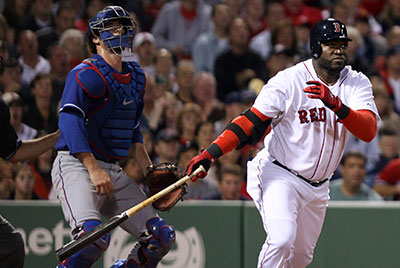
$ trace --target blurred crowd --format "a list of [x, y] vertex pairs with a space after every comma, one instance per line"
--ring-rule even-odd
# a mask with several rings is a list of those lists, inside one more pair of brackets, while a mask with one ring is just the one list
[[[11, 122], [21, 140], [42, 136], [57, 129], [59, 103], [64, 89], [65, 78], [72, 68], [90, 55], [85, 44], [88, 20], [107, 5], [120, 5], [129, 11], [136, 24], [136, 34], [132, 48], [133, 54], [124, 56], [124, 60], [135, 60], [143, 67], [147, 77], [144, 110], [141, 123], [145, 144], [154, 164], [161, 162], [179, 163], [183, 173], [192, 157], [205, 148], [223, 131], [227, 123], [251, 106], [264, 84], [278, 72], [310, 57], [309, 46], [309, 33], [312, 26], [323, 18], [334, 17], [347, 25], [348, 35], [353, 41], [349, 43], [349, 63], [353, 69], [362, 72], [370, 78], [380, 118], [378, 136], [369, 144], [351, 136], [341, 164], [331, 182], [332, 200], [367, 200], [398, 199], [400, 195], [400, 162], [399, 158], [400, 108], [400, 0], [285, 0], [281, 1], [263, 0], [124, 0], [116, 1], [94, 0], [0, 0], [0, 55], [4, 60], [4, 69], [0, 76], [0, 95], [10, 107]], [[185, 199], [249, 200], [246, 190], [246, 161], [264, 146], [261, 142], [223, 156], [211, 168], [206, 178], [189, 185]], [[54, 199], [50, 173], [55, 151], [50, 151], [26, 163], [11, 164], [0, 159], [0, 199]], [[125, 172], [146, 190], [141, 169], [132, 157], [119, 163]]]

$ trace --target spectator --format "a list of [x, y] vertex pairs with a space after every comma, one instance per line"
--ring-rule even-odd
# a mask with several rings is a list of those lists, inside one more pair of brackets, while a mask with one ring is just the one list
[[61, 98], [64, 89], [65, 83], [66, 78], [69, 71], [68, 58], [67, 52], [65, 48], [57, 44], [49, 47], [48, 52], [48, 60], [51, 66], [50, 78], [52, 83], [53, 91], [52, 99], [51, 100], [53, 104], [57, 105]]
[[176, 130], [177, 128], [179, 112], [181, 107], [181, 104], [176, 97], [176, 96], [169, 92], [165, 92], [165, 94], [159, 98], [154, 102], [154, 108], [150, 115], [149, 120], [149, 126], [154, 132], [158, 132], [159, 130], [164, 128], [168, 128]]
[[166, 48], [172, 52], [178, 59], [191, 57], [191, 48], [196, 38], [202, 33], [207, 31], [211, 27], [210, 19], [211, 7], [199, 0], [182, 0], [178, 1], [172, 1], [165, 4], [162, 8], [155, 22], [151, 31], [155, 38], [159, 48]]
[[75, 21], [75, 28], [78, 29], [84, 33], [88, 30], [88, 23], [89, 19], [93, 18], [94, 16], [106, 6], [103, 0], [87, 0], [86, 3], [83, 14], [80, 18]]
[[168, 49], [163, 48], [158, 50], [156, 55], [155, 62], [155, 66], [156, 72], [155, 77], [160, 79], [164, 78], [167, 82], [168, 88], [167, 86], [168, 91], [172, 91], [173, 86], [175, 82], [175, 74], [174, 62], [173, 57], [171, 53]]
[[28, 11], [23, 19], [17, 23], [16, 27], [16, 31], [15, 35], [18, 37], [21, 31], [26, 30], [31, 30], [33, 33], [45, 27], [54, 26], [54, 23], [52, 14], [53, 0], [33, 0], [32, 3], [31, 12]]
[[4, 63], [2, 69], [1, 67], [0, 80], [0, 92], [4, 93], [7, 92], [19, 92], [21, 91], [22, 83], [22, 78], [21, 76], [22, 72], [22, 68], [19, 63], [17, 59], [12, 57], [9, 57]]
[[242, 102], [241, 97], [239, 92], [230, 92], [226, 97], [224, 103], [224, 108], [225, 114], [224, 118], [221, 119], [215, 122], [215, 130], [217, 135], [219, 135], [224, 130], [226, 125], [232, 120], [236, 117], [242, 112], [244, 111], [244, 107]]
[[244, 3], [245, 0], [226, 0], [228, 6], [229, 6], [230, 13], [234, 19], [236, 17], [240, 17], [243, 15], [243, 11]]
[[221, 167], [218, 174], [218, 185], [219, 193], [215, 194], [208, 199], [215, 200], [251, 200], [241, 194], [240, 190], [242, 186], [243, 182], [243, 174], [242, 170], [240, 166], [236, 164], [226, 164]]
[[330, 17], [337, 19], [345, 24], [349, 26], [354, 24], [354, 23], [350, 9], [346, 6], [347, 5], [341, 2], [343, 1], [338, 1], [336, 4], [332, 5], [330, 5], [331, 12], [330, 13]]
[[182, 106], [178, 99], [177, 100], [176, 96], [169, 92], [166, 92], [165, 110], [163, 115], [164, 123], [164, 124], [166, 128], [170, 128], [175, 130], [177, 129], [178, 121], [178, 117]]
[[178, 162], [180, 167], [184, 170], [188, 167], [190, 160], [198, 153], [199, 149], [198, 145], [197, 144], [193, 142], [194, 143], [189, 143], [181, 144], [178, 151]]
[[[348, 142], [345, 149], [345, 153], [349, 151], [353, 151], [358, 152], [362, 154], [367, 157], [366, 169], [368, 172], [372, 169], [379, 157], [380, 150], [378, 140], [380, 135], [376, 135], [372, 141], [368, 143], [361, 140], [350, 133], [349, 135]], [[338, 174], [339, 168], [340, 167], [338, 167], [332, 179], [333, 179], [339, 178], [340, 174]], [[370, 180], [370, 178], [367, 178], [365, 182], [366, 183], [372, 187]]]
[[55, 105], [51, 103], [52, 89], [51, 79], [49, 74], [39, 73], [32, 81], [30, 86], [32, 94], [34, 97], [34, 101], [28, 104], [24, 109], [23, 122], [31, 127], [35, 128], [37, 130], [44, 130], [49, 133], [58, 130], [58, 113]]
[[157, 133], [156, 141], [154, 149], [157, 156], [153, 164], [156, 164], [164, 162], [173, 162], [173, 163], [177, 162], [177, 159], [179, 147], [179, 137], [175, 130], [166, 128], [161, 130], [160, 130], [158, 134]]
[[[38, 54], [38, 42], [36, 37], [33, 31], [29, 30], [25, 30], [20, 33], [18, 44], [17, 48], [21, 55], [19, 58], [19, 62], [22, 67], [22, 86], [29, 86], [32, 80], [37, 74], [41, 72], [46, 73], [50, 73], [51, 67], [49, 63], [45, 58]], [[38, 1], [43, 1], [41, 0], [35, 0]]]
[[259, 54], [265, 60], [267, 59], [272, 49], [271, 40], [271, 28], [274, 28], [276, 24], [285, 19], [285, 13], [283, 5], [279, 2], [270, 2], [266, 9], [266, 13], [265, 20], [267, 24], [267, 28], [252, 38], [250, 42], [249, 47]]
[[271, 51], [266, 62], [267, 74], [268, 80], [274, 76], [280, 71], [281, 71], [294, 64], [294, 59], [293, 55], [290, 51], [286, 50], [284, 46], [280, 44], [277, 44]]
[[[35, 178], [34, 189], [33, 187], [34, 193], [42, 199], [49, 199], [49, 196], [52, 189], [52, 181], [51, 174], [52, 164], [55, 157], [55, 150], [52, 148], [38, 156], [31, 162], [30, 166], [34, 174]], [[41, 131], [38, 137], [43, 137], [48, 133]]]
[[137, 57], [137, 61], [141, 66], [144, 71], [149, 75], [154, 77], [156, 72], [155, 69], [154, 61], [156, 54], [156, 45], [155, 40], [152, 34], [147, 32], [140, 32], [136, 34], [133, 44], [133, 49]]
[[386, 35], [387, 45], [387, 47], [392, 47], [400, 43], [400, 26], [398, 25], [393, 25], [389, 30]]
[[68, 29], [62, 33], [60, 37], [59, 44], [65, 48], [67, 52], [68, 59], [69, 69], [71, 69], [77, 65], [84, 59], [85, 59], [87, 55], [87, 51], [85, 45], [85, 38], [84, 34], [80, 31], [76, 29]]
[[213, 73], [201, 72], [195, 75], [194, 84], [192, 94], [194, 100], [196, 104], [199, 104], [202, 110], [202, 114], [203, 120], [210, 120], [214, 121], [219, 120], [223, 111], [224, 107], [222, 103], [217, 99], [216, 94], [216, 81]]
[[307, 5], [304, 0], [284, 0], [283, 3], [285, 10], [286, 17], [290, 18], [294, 24], [309, 23], [307, 24], [313, 25], [317, 23], [319, 21], [323, 19], [322, 12], [320, 9], [314, 7], [308, 6]]
[[186, 103], [182, 108], [179, 113], [177, 123], [177, 130], [181, 144], [191, 143], [195, 141], [196, 134], [196, 130], [199, 125], [202, 121], [202, 112], [201, 108], [198, 104], [192, 103]]
[[195, 41], [192, 49], [192, 56], [196, 71], [197, 72], [204, 71], [214, 73], [214, 69], [215, 61], [216, 57], [222, 53], [228, 50], [229, 46], [228, 37], [228, 26], [230, 21], [230, 17], [229, 8], [227, 4], [223, 2], [215, 5], [212, 10], [211, 17], [213, 23], [213, 27], [206, 32], [202, 33]]
[[206, 148], [216, 137], [216, 135], [213, 123], [210, 121], [204, 121], [206, 122], [201, 122], [197, 127], [196, 131], [196, 135], [195, 142], [197, 143], [200, 148]]
[[382, 25], [383, 31], [385, 34], [391, 28], [396, 25], [400, 25], [400, 6], [396, 0], [388, 0], [390, 1], [386, 1], [386, 2], [381, 13], [377, 16], [380, 23]]
[[194, 80], [195, 70], [194, 66], [193, 61], [185, 59], [178, 61], [176, 72], [176, 88], [173, 89], [173, 91], [181, 102], [184, 104], [193, 101], [192, 91], [193, 91]]
[[347, 29], [348, 36], [352, 39], [352, 42], [349, 42], [348, 47], [348, 51], [349, 59], [348, 63], [352, 66], [352, 69], [356, 70], [365, 74], [368, 76], [370, 75], [372, 71], [371, 64], [365, 57], [363, 57], [361, 52], [365, 49], [364, 42], [364, 40], [360, 32], [356, 27], [352, 26], [348, 26]]
[[155, 83], [154, 78], [150, 76], [145, 73], [146, 77], [146, 81], [144, 99], [144, 107], [142, 116], [140, 119], [140, 125], [146, 128], [150, 128], [155, 131], [157, 129], [158, 125], [158, 121], [161, 115], [161, 112], [157, 112], [157, 120], [156, 124], [154, 124], [153, 128], [150, 127], [150, 123], [152, 115], [155, 111], [154, 112], [156, 105], [157, 100], [165, 94], [166, 90], [160, 87], [157, 87]]
[[37, 200], [41, 198], [35, 194], [34, 190], [35, 177], [33, 172], [29, 165], [25, 163], [18, 163], [16, 169], [14, 181], [14, 189], [11, 193], [9, 199], [16, 200]]
[[247, 0], [245, 3], [244, 9], [244, 13], [243, 18], [248, 27], [249, 31], [248, 42], [248, 44], [253, 37], [261, 32], [266, 29], [267, 25], [266, 26], [266, 22], [264, 19], [264, 9], [265, 9], [263, 0]]
[[374, 98], [381, 120], [378, 124], [378, 128], [390, 128], [394, 129], [397, 133], [400, 133], [400, 115], [394, 112], [393, 107], [393, 103], [387, 91], [383, 88], [374, 86]]
[[10, 195], [13, 190], [13, 175], [14, 165], [11, 161], [6, 161], [2, 158], [0, 158], [0, 199], [7, 199], [11, 196]]
[[282, 20], [274, 25], [271, 29], [271, 44], [273, 49], [276, 49], [278, 47], [282, 47], [290, 56], [295, 57], [294, 62], [296, 63], [300, 60], [302, 56], [298, 55], [299, 53], [297, 43], [297, 39], [295, 27], [290, 20]]
[[43, 28], [37, 31], [36, 34], [38, 40], [39, 46], [39, 53], [44, 57], [48, 57], [48, 47], [57, 43], [62, 33], [70, 28], [74, 28], [74, 24], [76, 12], [71, 3], [64, 0], [65, 1], [59, 2], [58, 8], [54, 19], [55, 24], [53, 28], [52, 26]]
[[386, 89], [390, 96], [393, 101], [394, 106], [394, 110], [398, 113], [400, 113], [400, 82], [399, 84], [400, 78], [400, 44], [399, 44], [392, 47], [387, 51], [386, 56], [386, 60], [387, 64], [386, 69], [381, 70], [380, 74], [384, 81]]
[[27, 125], [22, 122], [23, 110], [21, 97], [17, 93], [13, 92], [8, 92], [2, 95], [2, 99], [8, 104], [10, 111], [10, 123], [13, 127], [17, 135], [20, 140], [29, 140], [35, 138], [37, 135], [37, 130]]
[[[125, 0], [121, 0], [117, 2], [119, 3], [118, 4], [127, 10], [131, 16], [132, 19], [136, 22], [140, 29], [144, 28], [142, 26], [144, 22], [144, 13], [143, 2], [145, 1], [137, 1]], [[134, 17], [132, 17], [132, 14], [134, 14]]]
[[386, 41], [384, 37], [374, 32], [373, 29], [370, 16], [364, 15], [360, 15], [356, 17], [354, 25], [359, 31], [363, 38], [364, 43], [364, 47], [363, 51], [362, 56], [366, 58], [371, 66], [374, 66], [374, 63], [378, 56], [385, 53], [386, 47]]
[[340, 171], [342, 177], [331, 182], [329, 187], [330, 191], [330, 196], [331, 200], [382, 200], [382, 197], [367, 185], [363, 183], [365, 178], [366, 172], [366, 159], [364, 155], [360, 153], [356, 152], [348, 152], [341, 158]]
[[143, 3], [144, 15], [143, 22], [143, 26], [142, 28], [146, 31], [150, 31], [161, 9], [165, 3], [169, 2], [169, 0], [152, 0], [150, 1], [142, 1]]
[[248, 49], [247, 44], [248, 34], [248, 28], [242, 18], [234, 18], [230, 24], [229, 29], [229, 39], [231, 47], [230, 50], [222, 54], [216, 58], [215, 69], [215, 75], [217, 82], [217, 94], [219, 100], [223, 101], [228, 93], [232, 91], [238, 91], [247, 87], [249, 82], [253, 78], [258, 78], [264, 81], [266, 78], [266, 72], [265, 63], [259, 55]]
[[7, 21], [9, 26], [13, 29], [15, 29], [18, 23], [22, 21], [25, 16], [30, 13], [32, 2], [34, 1], [20, 0], [5, 0], [5, 5], [3, 13]]
[[371, 167], [367, 170], [367, 174], [366, 183], [367, 184], [372, 187], [374, 185], [376, 177], [385, 167], [392, 159], [399, 158], [399, 153], [400, 147], [398, 133], [392, 129], [384, 127], [384, 128], [379, 129], [378, 133], [379, 145], [380, 152], [377, 159]]
[[378, 174], [376, 182], [374, 186], [374, 190], [387, 199], [400, 200], [400, 159], [398, 158], [390, 161], [380, 173]]
[[12, 28], [10, 28], [4, 15], [0, 13], [0, 40], [6, 42], [7, 44], [9, 43], [13, 44], [14, 42], [14, 32]]

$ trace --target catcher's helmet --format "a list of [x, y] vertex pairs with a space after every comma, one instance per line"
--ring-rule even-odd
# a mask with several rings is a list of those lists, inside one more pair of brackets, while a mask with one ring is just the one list
[[320, 44], [326, 42], [336, 40], [340, 40], [353, 41], [347, 35], [347, 30], [345, 25], [340, 21], [336, 19], [332, 18], [328, 18], [320, 21], [312, 27], [310, 34], [310, 46], [311, 54], [314, 58], [318, 58], [322, 53], [322, 49]]
[[[135, 24], [126, 10], [119, 6], [107, 6], [102, 10], [97, 13], [89, 22], [88, 30], [94, 35], [102, 40], [106, 45], [110, 49], [116, 54], [121, 55], [123, 50], [126, 49], [131, 50], [136, 28]], [[114, 20], [118, 20], [123, 26], [113, 26], [107, 25], [109, 22]], [[120, 29], [119, 35], [115, 35], [110, 31], [116, 29]]]

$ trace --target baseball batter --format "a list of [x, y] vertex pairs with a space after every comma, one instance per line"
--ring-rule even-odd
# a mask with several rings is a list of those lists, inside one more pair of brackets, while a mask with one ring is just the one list
[[[60, 109], [59, 127], [62, 133], [56, 147], [58, 153], [53, 165], [52, 173], [53, 183], [65, 217], [72, 229], [72, 234], [76, 237], [100, 224], [102, 215], [108, 218], [114, 216], [143, 201], [147, 198], [134, 181], [129, 178], [116, 163], [118, 160], [126, 158], [129, 153], [133, 155], [145, 174], [151, 163], [143, 143], [143, 138], [140, 130], [139, 119], [143, 110], [143, 100], [145, 81], [145, 75], [137, 62], [122, 62], [122, 52], [131, 49], [135, 31], [135, 25], [128, 12], [119, 6], [108, 6], [94, 16], [89, 22], [87, 37], [88, 47], [94, 55], [74, 68], [68, 75]], [[124, 267], [135, 268], [139, 267], [154, 268], [175, 241], [175, 230], [159, 217], [151, 206], [147, 206], [120, 226], [138, 239], [127, 259], [119, 260], [111, 267], [115, 268]], [[111, 235], [107, 234], [63, 262], [57, 267], [91, 267], [108, 247]]]
[[[206, 149], [192, 159], [188, 169], [188, 175], [201, 164], [207, 168], [220, 156], [234, 149], [239, 149], [248, 144], [255, 144], [263, 137], [267, 126], [271, 125], [272, 131], [265, 139], [265, 146], [252, 161], [248, 162], [248, 192], [252, 197], [261, 216], [267, 237], [259, 255], [258, 267], [269, 268], [283, 267], [288, 268], [302, 268], [311, 263], [315, 247], [322, 228], [329, 196], [328, 187], [330, 178], [337, 167], [341, 158], [350, 133], [364, 141], [369, 142], [376, 136], [378, 115], [373, 98], [371, 84], [367, 77], [363, 74], [352, 70], [350, 66], [346, 66], [348, 55], [347, 51], [349, 40], [345, 25], [336, 19], [331, 18], [318, 22], [312, 29], [310, 35], [310, 44], [312, 58], [280, 72], [263, 87], [253, 106], [231, 122], [220, 136]], [[205, 177], [203, 172], [198, 177]]]

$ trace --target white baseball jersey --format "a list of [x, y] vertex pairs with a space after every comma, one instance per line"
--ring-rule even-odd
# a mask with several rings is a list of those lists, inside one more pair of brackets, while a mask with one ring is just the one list
[[280, 72], [267, 83], [262, 89], [254, 104], [255, 108], [265, 115], [272, 118], [272, 130], [265, 140], [265, 147], [259, 154], [271, 161], [275, 160], [306, 178], [316, 181], [331, 177], [339, 163], [346, 145], [349, 133], [332, 110], [326, 107], [320, 99], [310, 99], [302, 89], [308, 86], [305, 82], [313, 80], [319, 81], [328, 87], [332, 93], [340, 98], [343, 103], [354, 110], [370, 110], [379, 117], [373, 98], [372, 86], [368, 78], [363, 74], [352, 70], [350, 66], [346, 66], [341, 72], [340, 77], [336, 83], [328, 85], [318, 77], [310, 59]]

